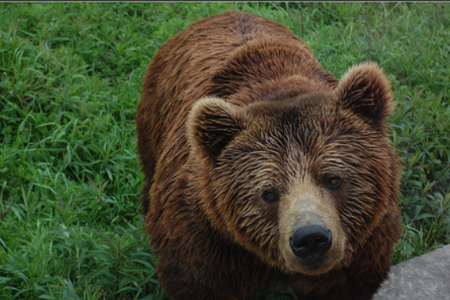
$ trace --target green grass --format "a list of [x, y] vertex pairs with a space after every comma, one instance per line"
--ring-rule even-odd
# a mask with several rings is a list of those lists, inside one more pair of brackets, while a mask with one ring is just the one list
[[[322, 65], [338, 78], [351, 66], [365, 60], [375, 61], [383, 67], [393, 86], [397, 108], [390, 119], [391, 137], [405, 166], [399, 203], [404, 215], [404, 233], [393, 258], [394, 264], [450, 243], [450, 42], [450, 3], [147, 3], [0, 3], [0, 184], [0, 299], [165, 299], [155, 272], [157, 258], [152, 254], [144, 233], [143, 215], [140, 211], [139, 195], [143, 180], [138, 160], [134, 119], [145, 69], [153, 55], [166, 40], [196, 20], [231, 9], [255, 13], [284, 24], [309, 45]], [[269, 299], [282, 299], [274, 293]]]

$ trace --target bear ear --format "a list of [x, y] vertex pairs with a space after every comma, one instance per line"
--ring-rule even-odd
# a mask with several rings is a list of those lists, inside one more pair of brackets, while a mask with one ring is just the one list
[[243, 111], [237, 107], [219, 98], [207, 97], [197, 101], [193, 106], [189, 114], [187, 121], [187, 130], [188, 138], [192, 146], [213, 157], [217, 157], [230, 141], [240, 132], [244, 129], [245, 117]]
[[335, 90], [344, 108], [349, 109], [353, 111], [364, 118], [368, 118], [373, 121], [376, 126], [382, 125], [385, 118], [390, 115], [394, 108], [394, 104], [391, 100], [392, 96], [390, 83], [380, 67], [375, 63], [370, 63], [362, 63], [351, 68], [344, 75], [339, 82]]

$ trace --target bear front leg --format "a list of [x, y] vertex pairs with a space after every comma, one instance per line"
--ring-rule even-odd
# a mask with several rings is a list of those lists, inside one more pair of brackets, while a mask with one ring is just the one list
[[297, 291], [295, 290], [298, 300], [372, 300], [374, 295], [381, 285], [381, 282], [370, 282], [359, 279], [347, 279], [345, 283], [346, 284], [333, 286], [325, 293], [310, 293], [305, 295], [302, 291]]
[[232, 289], [227, 290], [223, 290], [223, 287], [214, 286], [216, 281], [220, 286], [224, 278], [215, 280], [211, 277], [207, 278], [213, 282], [205, 282], [205, 276], [200, 276], [198, 279], [192, 272], [192, 268], [181, 268], [175, 264], [171, 264], [169, 265], [165, 265], [163, 269], [160, 264], [158, 267], [159, 278], [160, 284], [170, 299], [175, 300], [236, 300], [241, 299], [234, 295], [233, 294]]

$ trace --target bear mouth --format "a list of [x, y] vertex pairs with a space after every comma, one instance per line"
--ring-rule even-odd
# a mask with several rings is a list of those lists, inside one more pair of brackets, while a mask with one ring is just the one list
[[308, 257], [304, 259], [303, 259], [301, 264], [302, 266], [302, 273], [306, 273], [309, 275], [316, 275], [321, 274], [327, 272], [328, 270], [332, 268], [327, 268], [327, 267], [322, 258], [316, 257]]
[[307, 275], [318, 275], [326, 273], [334, 267], [334, 264], [330, 263], [330, 260], [329, 260], [325, 258], [321, 257], [319, 258], [310, 258], [302, 259], [300, 264], [301, 268], [300, 272]]
[[316, 254], [307, 256], [303, 258], [300, 258], [287, 251], [283, 251], [284, 265], [288, 272], [293, 273], [299, 273], [311, 276], [320, 275], [328, 272], [332, 269], [336, 267], [336, 265], [340, 263], [342, 257], [335, 257], [334, 251], [321, 255]]

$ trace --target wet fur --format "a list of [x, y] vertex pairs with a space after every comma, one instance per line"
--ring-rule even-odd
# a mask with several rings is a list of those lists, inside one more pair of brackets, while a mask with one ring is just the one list
[[[142, 192], [142, 208], [153, 248], [159, 256], [158, 270], [161, 284], [171, 299], [242, 299], [268, 288], [292, 287], [300, 299], [370, 299], [387, 276], [392, 249], [400, 234], [400, 215], [396, 199], [400, 177], [398, 160], [388, 140], [385, 119], [392, 110], [390, 85], [380, 68], [376, 64], [364, 63], [352, 68], [338, 81], [322, 68], [306, 45], [283, 26], [258, 16], [235, 12], [228, 12], [196, 22], [168, 41], [154, 57], [146, 73], [136, 121], [138, 136], [138, 148], [146, 183]], [[300, 203], [302, 196], [295, 190], [299, 187], [303, 190], [315, 191], [311, 197], [329, 210], [323, 213], [317, 208], [315, 213], [334, 229], [343, 246], [341, 256], [336, 255], [326, 271], [315, 275], [290, 270], [280, 248], [280, 237], [301, 220], [292, 215], [293, 207], [290, 203]], [[345, 180], [340, 190], [331, 192], [324, 188], [323, 179], [330, 174], [340, 174]], [[281, 196], [279, 203], [266, 203], [260, 199], [261, 190], [275, 187]]]

